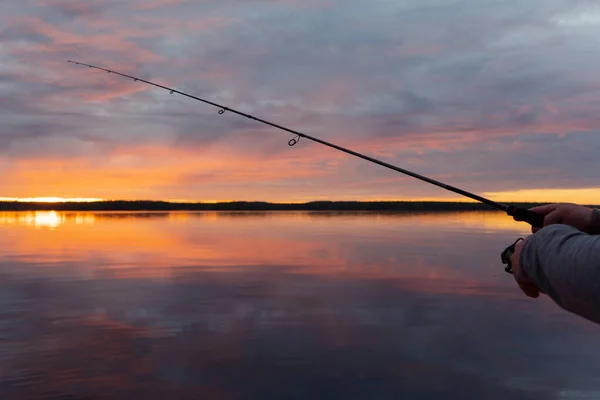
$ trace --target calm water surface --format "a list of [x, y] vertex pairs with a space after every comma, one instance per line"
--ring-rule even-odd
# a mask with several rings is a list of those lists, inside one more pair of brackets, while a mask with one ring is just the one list
[[400, 214], [342, 213], [36, 213], [0, 213], [0, 399], [423, 399], [446, 398], [491, 399], [600, 399], [600, 327], [558, 308], [546, 297], [535, 300], [524, 297], [500, 264], [500, 252], [518, 237], [529, 233], [528, 227], [498, 213]]

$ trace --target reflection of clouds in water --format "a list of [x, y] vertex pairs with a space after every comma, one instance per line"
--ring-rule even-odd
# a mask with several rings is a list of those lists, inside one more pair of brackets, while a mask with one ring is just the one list
[[545, 296], [535, 301], [523, 297], [499, 263], [499, 252], [514, 238], [513, 230], [490, 236], [463, 226], [449, 216], [409, 217], [293, 213], [225, 216], [215, 212], [207, 216], [178, 213], [116, 213], [94, 218], [93, 225], [77, 224], [78, 214], [67, 215], [63, 224], [52, 232], [15, 226], [1, 226], [0, 299], [0, 354], [6, 367], [0, 371], [0, 398], [51, 398], [49, 394], [86, 398], [107, 397], [117, 393], [130, 398], [279, 398], [289, 394], [289, 398], [484, 398], [551, 398], [560, 390], [598, 390], [594, 375], [600, 365], [594, 350], [600, 348], [594, 325], [556, 308]]
[[[5, 224], [36, 225], [36, 221], [41, 225], [59, 225], [67, 223], [83, 224], [106, 223], [111, 221], [136, 220], [144, 219], [163, 220], [173, 223], [188, 223], [192, 221], [209, 221], [216, 223], [232, 222], [239, 224], [241, 219], [260, 222], [279, 223], [292, 221], [296, 224], [302, 225], [327, 222], [343, 222], [351, 226], [358, 227], [371, 226], [375, 221], [381, 225], [407, 225], [417, 229], [435, 226], [439, 229], [457, 229], [457, 227], [477, 229], [518, 231], [528, 225], [515, 221], [502, 212], [488, 211], [478, 211], [456, 212], [452, 211], [438, 212], [412, 212], [320, 211], [279, 211], [275, 212], [263, 211], [125, 211], [70, 212], [49, 210], [45, 211], [0, 212], [0, 225]], [[60, 224], [49, 223], [47, 221], [58, 221]], [[452, 219], [453, 225], [447, 223]]]
[[266, 272], [259, 267], [226, 274], [183, 269], [169, 281], [102, 279], [76, 282], [60, 280], [2, 280], [2, 351], [7, 364], [0, 377], [0, 392], [6, 398], [43, 398], [42, 392], [75, 396], [127, 395], [131, 398], [163, 398], [167, 396], [207, 396], [211, 398], [358, 398], [475, 398], [498, 399], [554, 398], [557, 391], [591, 383], [599, 362], [592, 349], [600, 348], [594, 335], [585, 336], [588, 325], [561, 313], [540, 315], [540, 304], [522, 300], [503, 301], [483, 295], [436, 294], [409, 290], [414, 285], [411, 281], [298, 275], [285, 269]]
[[[0, 245], [4, 250], [4, 256], [17, 257], [19, 261], [43, 263], [50, 261], [61, 263], [80, 262], [102, 274], [117, 274], [123, 278], [169, 278], [174, 265], [228, 267], [232, 265], [264, 265], [270, 268], [291, 264], [301, 266], [307, 274], [354, 274], [374, 276], [422, 276], [439, 279], [455, 278], [468, 279], [476, 275], [478, 280], [497, 279], [496, 269], [500, 272], [499, 253], [514, 240], [515, 232], [508, 230], [496, 235], [481, 234], [476, 237], [464, 224], [481, 219], [495, 221], [494, 213], [405, 214], [325, 213], [145, 213], [118, 212], [114, 213], [55, 213], [61, 224], [49, 235], [46, 230], [26, 229], [13, 225], [0, 225]], [[27, 215], [16, 213], [0, 213], [0, 218], [19, 220], [15, 215]], [[474, 253], [472, 243], [477, 246]]]

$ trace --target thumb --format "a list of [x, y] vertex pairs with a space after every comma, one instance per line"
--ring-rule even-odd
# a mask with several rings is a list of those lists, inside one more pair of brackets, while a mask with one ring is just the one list
[[[531, 208], [528, 210], [536, 213], [544, 215], [544, 219], [543, 226], [544, 227], [553, 223], [557, 223], [562, 217], [557, 210], [559, 204], [549, 204], [545, 205]], [[531, 230], [534, 234], [543, 228], [539, 227], [532, 226]]]
[[[560, 210], [553, 210], [553, 211], [547, 214], [544, 218], [543, 227], [545, 227], [549, 225], [561, 223], [564, 216], [564, 213]], [[532, 227], [532, 233], [534, 233], [538, 232], [538, 231], [543, 228], [536, 227]]]
[[530, 211], [546, 215], [547, 214], [555, 210], [559, 207], [559, 204], [547, 204], [541, 206], [533, 207], [529, 209]]

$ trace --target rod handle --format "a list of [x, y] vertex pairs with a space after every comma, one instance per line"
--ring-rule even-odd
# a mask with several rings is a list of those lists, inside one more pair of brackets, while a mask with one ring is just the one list
[[522, 208], [515, 207], [513, 206], [509, 206], [506, 211], [508, 215], [513, 216], [515, 220], [528, 222], [532, 227], [542, 228], [544, 223], [544, 215], [536, 213], [532, 211]]

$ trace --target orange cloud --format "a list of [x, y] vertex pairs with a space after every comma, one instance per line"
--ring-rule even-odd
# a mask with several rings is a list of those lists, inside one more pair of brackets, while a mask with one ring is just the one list
[[484, 193], [483, 195], [493, 200], [498, 201], [527, 202], [547, 202], [556, 203], [565, 202], [570, 203], [575, 202], [580, 204], [595, 205], [600, 205], [600, 188], [585, 188], [559, 189], [549, 188], [547, 189], [525, 189], [513, 191]]
[[[37, 158], [16, 160], [9, 165], [11, 173], [0, 179], [3, 185], [10, 188], [10, 192], [4, 192], [11, 197], [95, 197], [115, 199], [177, 198], [177, 193], [169, 193], [167, 189], [160, 190], [161, 187], [175, 187], [179, 185], [218, 185], [228, 184], [229, 188], [213, 194], [210, 198], [229, 198], [236, 197], [235, 185], [267, 184], [275, 180], [292, 180], [302, 178], [315, 178], [326, 175], [330, 172], [313, 164], [308, 157], [295, 159], [277, 158], [265, 160], [238, 152], [214, 154], [206, 153], [202, 154], [198, 151], [151, 146], [134, 148], [117, 147], [104, 156], [91, 158], [83, 157], [74, 157], [68, 160], [60, 159], [41, 159]], [[85, 196], [77, 196], [76, 193], [89, 193]], [[203, 200], [192, 197], [188, 200]], [[209, 195], [204, 191], [203, 199]]]

